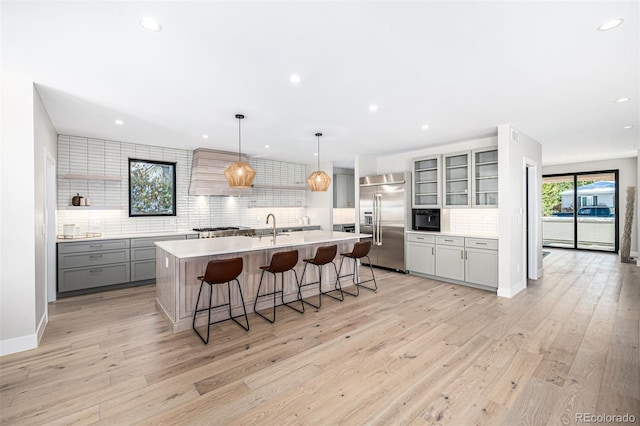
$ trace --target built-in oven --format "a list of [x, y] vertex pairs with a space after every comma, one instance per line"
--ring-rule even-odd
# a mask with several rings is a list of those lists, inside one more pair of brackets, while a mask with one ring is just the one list
[[412, 229], [419, 231], [425, 231], [440, 232], [441, 227], [440, 214], [440, 209], [412, 209]]

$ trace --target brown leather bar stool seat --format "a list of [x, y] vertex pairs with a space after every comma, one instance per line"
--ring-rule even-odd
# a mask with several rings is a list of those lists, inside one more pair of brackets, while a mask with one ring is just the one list
[[[254, 312], [269, 322], [274, 323], [276, 318], [276, 297], [279, 292], [281, 299], [281, 304], [286, 306], [300, 313], [304, 313], [304, 305], [301, 299], [300, 290], [297, 273], [294, 269], [298, 261], [298, 250], [287, 251], [274, 253], [268, 266], [261, 266], [262, 272], [259, 285], [254, 303]], [[291, 271], [294, 273], [297, 290], [297, 297], [295, 301], [301, 304], [301, 310], [291, 305], [294, 301], [289, 302], [285, 302], [284, 297], [284, 273]], [[273, 320], [260, 313], [256, 308], [259, 298], [273, 295]], [[273, 292], [260, 294], [260, 292], [265, 272], [273, 273], [274, 279], [274, 283]], [[277, 291], [277, 273], [281, 274], [281, 289]], [[265, 283], [265, 288], [268, 286]]]
[[[209, 261], [204, 275], [196, 278], [201, 281], [199, 292], [195, 307], [192, 328], [205, 344], [208, 344], [210, 335], [210, 325], [231, 319], [246, 331], [250, 329], [241, 287], [237, 278], [242, 273], [243, 267], [243, 259], [240, 257], [235, 258]], [[244, 314], [233, 317], [231, 305], [231, 295], [230, 282], [235, 281], [237, 285]], [[212, 306], [213, 292], [213, 285], [223, 284], [227, 283], [228, 298], [229, 302]], [[196, 328], [196, 320], [197, 314], [208, 310], [207, 333], [206, 339], [200, 334]], [[224, 306], [229, 306], [229, 318], [211, 322], [211, 310]], [[210, 293], [208, 307], [198, 309], [198, 306], [204, 284], [208, 284]], [[244, 316], [246, 326], [237, 320], [240, 316]]]
[[[372, 243], [370, 239], [366, 241], [355, 242], [351, 252], [347, 253], [341, 253], [341, 259], [339, 271], [341, 273], [345, 257], [354, 260], [354, 268], [352, 273], [343, 275], [339, 275], [339, 279], [351, 276], [357, 292], [353, 293], [344, 290], [342, 292], [358, 297], [360, 288], [361, 287], [374, 291], [377, 291], [377, 284], [369, 256], [368, 256]], [[365, 257], [367, 258], [372, 278], [367, 280], [361, 281], [360, 280], [358, 265], [358, 260]], [[374, 288], [363, 285], [363, 283], [371, 282], [372, 280], [374, 283]]]
[[[337, 268], [333, 260], [337, 253], [337, 245], [330, 246], [319, 246], [313, 259], [304, 259], [305, 265], [302, 276], [300, 280], [299, 288], [306, 286], [318, 284], [318, 304], [316, 305], [304, 300], [301, 294], [301, 290], [299, 296], [303, 303], [305, 303], [317, 309], [321, 308], [322, 298], [322, 294], [343, 302], [344, 298], [338, 277], [339, 276]], [[322, 291], [322, 267], [330, 263], [333, 265], [336, 275], [336, 282], [333, 290], [326, 291]], [[304, 284], [304, 276], [309, 264], [314, 265], [318, 267], [318, 281]], [[341, 297], [336, 297], [329, 292], [339, 291]]]

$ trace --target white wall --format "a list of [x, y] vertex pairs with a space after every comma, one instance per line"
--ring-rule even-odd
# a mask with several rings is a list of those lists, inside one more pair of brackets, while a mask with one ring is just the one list
[[392, 155], [376, 158], [376, 172], [368, 174], [379, 174], [400, 172], [412, 170], [412, 159], [426, 156], [442, 154], [447, 154], [497, 146], [497, 137], [489, 137], [485, 138], [481, 138], [427, 148], [419, 150]]
[[37, 347], [36, 298], [35, 247], [35, 198], [31, 192], [34, 188], [35, 170], [34, 157], [34, 88], [33, 83], [3, 71], [1, 79], [1, 140], [0, 177], [0, 204], [2, 212], [0, 226], [0, 355], [12, 353]]
[[[526, 164], [536, 166], [535, 181], [536, 190], [534, 194], [530, 194], [534, 211], [541, 211], [541, 182], [542, 168], [541, 164], [542, 148], [539, 143], [508, 125], [502, 125], [498, 128], [499, 198], [499, 279], [498, 296], [512, 297], [525, 288], [527, 280], [526, 273], [527, 260], [526, 255], [525, 212], [527, 207], [526, 192]], [[537, 216], [535, 229], [532, 230], [534, 240], [536, 267], [542, 263], [542, 224], [541, 215]], [[517, 142], [512, 136], [512, 131], [517, 132]]]
[[[615, 212], [619, 220], [620, 231], [619, 240], [619, 245], [621, 248], [622, 232], [626, 215], [626, 191], [628, 186], [636, 186], [636, 194], [638, 189], [638, 160], [636, 156], [631, 158], [596, 161], [578, 163], [544, 166], [543, 169], [543, 174], [577, 173], [584, 172], [606, 170], [619, 170], [619, 211]], [[638, 256], [638, 195], [636, 198], [631, 251], [634, 256]]]

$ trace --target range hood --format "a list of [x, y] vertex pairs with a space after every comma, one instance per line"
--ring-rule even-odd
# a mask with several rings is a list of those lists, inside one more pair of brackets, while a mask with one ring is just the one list
[[[227, 196], [247, 196], [251, 195], [251, 188], [239, 189], [230, 187], [225, 177], [224, 172], [231, 163], [238, 160], [238, 154], [232, 152], [220, 151], [202, 148], [199, 148], [193, 151], [193, 157], [191, 173], [191, 180], [188, 194], [196, 196], [200, 195]], [[246, 157], [242, 155], [242, 161], [246, 161]]]

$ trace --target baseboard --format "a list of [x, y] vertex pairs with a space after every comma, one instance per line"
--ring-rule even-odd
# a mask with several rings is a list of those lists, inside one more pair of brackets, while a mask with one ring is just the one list
[[516, 295], [521, 291], [525, 289], [526, 287], [525, 281], [522, 280], [517, 283], [513, 285], [508, 288], [498, 288], [497, 295], [501, 297], [510, 298], [514, 297]]
[[37, 345], [39, 345], [45, 329], [47, 324], [48, 324], [48, 314], [49, 313], [45, 312], [41, 319], [37, 329], [36, 331], [37, 339]]
[[0, 356], [9, 355], [15, 353], [37, 348], [38, 344], [38, 337], [36, 333], [28, 335], [0, 341]]

